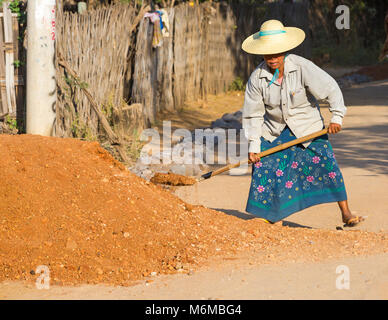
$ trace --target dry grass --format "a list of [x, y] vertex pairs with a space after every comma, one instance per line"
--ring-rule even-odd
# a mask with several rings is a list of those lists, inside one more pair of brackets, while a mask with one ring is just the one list
[[162, 121], [171, 121], [172, 130], [180, 128], [185, 128], [189, 130], [200, 128], [210, 127], [211, 122], [219, 118], [226, 113], [233, 113], [241, 109], [243, 105], [243, 100], [244, 96], [243, 92], [236, 91], [217, 95], [208, 95], [206, 104], [201, 99], [193, 101], [189, 101], [184, 104], [184, 107], [179, 110], [172, 112], [166, 112], [162, 113], [158, 116], [160, 120], [156, 125], [157, 128], [162, 129]]

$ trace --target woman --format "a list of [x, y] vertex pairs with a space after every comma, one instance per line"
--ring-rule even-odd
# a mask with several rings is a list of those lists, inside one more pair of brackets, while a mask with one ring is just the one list
[[[365, 219], [360, 216], [354, 216], [349, 209], [344, 182], [327, 135], [322, 136], [312, 141], [282, 151], [260, 159], [257, 153], [278, 145], [323, 129], [324, 125], [317, 100], [327, 99], [332, 116], [328, 129], [329, 134], [336, 134], [341, 130], [342, 120], [346, 112], [341, 91], [335, 80], [312, 62], [302, 57], [287, 52], [302, 43], [305, 37], [304, 31], [298, 28], [284, 27], [280, 21], [270, 20], [262, 24], [260, 31], [247, 38], [242, 45], [242, 49], [249, 53], [263, 55], [264, 60], [251, 75], [246, 87], [243, 111], [243, 128], [249, 143], [249, 159], [253, 164], [252, 179], [246, 211], [256, 215], [268, 222], [274, 223], [298, 211], [317, 204], [337, 201], [342, 214], [342, 219], [346, 226], [353, 226]], [[307, 91], [313, 95], [308, 98]]]

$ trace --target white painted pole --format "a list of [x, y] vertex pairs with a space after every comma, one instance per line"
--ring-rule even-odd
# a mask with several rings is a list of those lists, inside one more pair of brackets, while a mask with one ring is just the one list
[[55, 0], [28, 0], [27, 5], [27, 93], [26, 132], [32, 134], [36, 134], [48, 136], [52, 135], [55, 118], [56, 88], [54, 57], [55, 57]]

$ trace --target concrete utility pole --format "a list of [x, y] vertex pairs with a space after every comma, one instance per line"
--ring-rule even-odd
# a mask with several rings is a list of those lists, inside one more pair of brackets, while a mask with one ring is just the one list
[[56, 91], [55, 68], [54, 62], [55, 54], [55, 0], [29, 0], [27, 3], [27, 92], [27, 116], [26, 129], [27, 133], [48, 136], [52, 135], [55, 116]]

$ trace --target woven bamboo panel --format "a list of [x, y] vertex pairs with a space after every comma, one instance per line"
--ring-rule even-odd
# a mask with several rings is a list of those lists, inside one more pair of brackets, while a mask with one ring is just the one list
[[[115, 106], [121, 105], [124, 94], [125, 81], [128, 68], [128, 55], [133, 45], [130, 34], [128, 30], [135, 18], [135, 12], [133, 8], [127, 5], [115, 5], [100, 9], [89, 11], [82, 15], [65, 12], [57, 15], [57, 50], [61, 52], [64, 58], [79, 76], [93, 96], [99, 106], [109, 103]], [[71, 136], [72, 125], [76, 118], [87, 126], [93, 135], [98, 136], [98, 123], [96, 115], [92, 110], [86, 97], [76, 85], [68, 85], [73, 82], [64, 72], [62, 68], [58, 67], [57, 76], [58, 90], [56, 136]]]
[[175, 9], [166, 9], [170, 22], [169, 37], [162, 37], [163, 44], [159, 47], [153, 48], [152, 43], [154, 25], [148, 18], [144, 18], [141, 22], [137, 33], [136, 42], [136, 50], [133, 77], [132, 75], [133, 83], [131, 101], [134, 103], [141, 103], [144, 107], [144, 113], [149, 123], [153, 123], [156, 119], [157, 113], [163, 110], [174, 110], [173, 89], [173, 74], [174, 56], [173, 45], [174, 25], [173, 23], [175, 15]]
[[154, 66], [156, 59], [155, 53], [152, 48], [152, 41], [153, 27], [149, 19], [143, 19], [140, 24], [137, 36], [136, 51], [133, 77], [132, 96], [132, 102], [143, 104], [143, 111], [149, 122], [154, 122], [156, 114], [154, 89], [156, 82], [156, 69]]
[[175, 107], [181, 107], [187, 99], [198, 99], [201, 95], [201, 77], [202, 45], [201, 40], [202, 28], [201, 24], [203, 7], [191, 7], [185, 3], [176, 7], [174, 23], [175, 32], [174, 33], [174, 87], [173, 91], [174, 95]]
[[209, 94], [218, 94], [227, 90], [231, 82], [236, 78], [238, 71], [236, 68], [236, 57], [234, 57], [231, 49], [235, 47], [235, 32], [236, 20], [233, 12], [228, 5], [217, 3], [214, 10], [209, 9], [210, 6], [205, 7], [204, 14], [204, 22], [206, 23], [204, 47], [203, 49], [205, 66], [204, 71], [206, 92]]
[[[58, 17], [58, 48], [83, 81], [87, 83], [90, 91], [99, 105], [103, 105], [110, 96], [113, 104], [119, 104], [123, 97], [135, 104], [140, 103], [143, 107], [143, 115], [149, 126], [157, 120], [157, 114], [162, 111], [180, 109], [187, 100], [206, 99], [207, 94], [218, 94], [227, 90], [234, 79], [240, 77], [246, 80], [261, 60], [260, 56], [247, 54], [241, 50], [242, 41], [251, 34], [258, 31], [262, 22], [272, 18], [282, 20], [286, 25], [300, 27], [308, 33], [308, 21], [307, 6], [303, 4], [272, 3], [256, 6], [235, 5], [205, 2], [198, 6], [191, 6], [186, 3], [167, 9], [170, 24], [169, 37], [163, 37], [163, 43], [160, 47], [152, 48], [154, 26], [148, 18], [142, 18], [135, 36], [129, 37], [127, 29], [135, 18], [134, 9], [124, 5], [116, 5], [90, 12], [84, 15], [66, 13]], [[68, 88], [63, 70], [59, 69], [58, 78], [58, 93], [57, 130], [62, 137], [69, 135], [72, 122], [77, 117], [89, 125], [95, 134], [99, 131], [96, 117], [90, 109], [89, 103], [78, 88]], [[309, 58], [310, 42], [306, 40], [295, 52]]]

